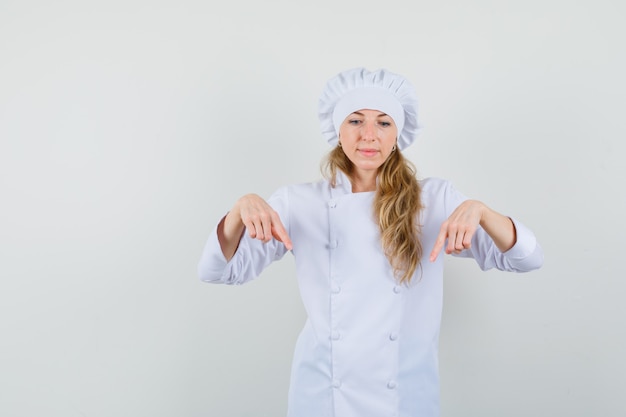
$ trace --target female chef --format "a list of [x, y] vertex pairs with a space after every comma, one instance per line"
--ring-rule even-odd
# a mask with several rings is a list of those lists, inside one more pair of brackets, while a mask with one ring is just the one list
[[295, 346], [288, 399], [288, 417], [430, 417], [439, 416], [438, 341], [442, 306], [443, 261], [440, 252], [473, 258], [481, 268], [523, 272], [541, 267], [544, 255], [532, 232], [518, 221], [498, 213], [481, 202], [467, 199], [446, 180], [432, 178], [417, 180], [413, 165], [400, 152], [414, 141], [417, 129], [417, 101], [413, 86], [402, 76], [385, 70], [370, 71], [360, 68], [344, 71], [329, 80], [318, 104], [322, 133], [332, 147], [325, 162], [326, 180], [279, 188], [267, 201], [254, 194], [242, 196], [211, 233], [198, 266], [200, 278], [209, 283], [242, 284], [256, 278], [267, 266], [290, 250], [295, 259], [297, 277], [307, 320]]

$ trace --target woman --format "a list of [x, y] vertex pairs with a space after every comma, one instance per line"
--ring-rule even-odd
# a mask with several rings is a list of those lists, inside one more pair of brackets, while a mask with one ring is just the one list
[[241, 197], [218, 225], [206, 244], [199, 266], [200, 279], [211, 283], [242, 284], [258, 276], [264, 268], [290, 251], [294, 254], [300, 291], [308, 317], [296, 344], [291, 375], [288, 417], [365, 417], [370, 416], [429, 417], [439, 415], [439, 390], [437, 352], [442, 303], [443, 261], [440, 252], [474, 258], [481, 268], [523, 272], [541, 267], [544, 255], [532, 232], [520, 223], [493, 210], [481, 202], [467, 199], [444, 180], [433, 178], [417, 181], [413, 166], [400, 152], [414, 141], [417, 128], [417, 102], [413, 86], [403, 77], [385, 70], [371, 72], [359, 67], [343, 72], [329, 80], [318, 104], [323, 134], [333, 147], [326, 161], [326, 180], [316, 183], [292, 185], [277, 190], [267, 202], [255, 194]]

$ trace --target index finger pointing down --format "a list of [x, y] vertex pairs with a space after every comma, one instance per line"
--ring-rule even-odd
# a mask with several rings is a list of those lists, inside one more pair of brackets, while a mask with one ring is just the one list
[[285, 244], [286, 248], [291, 251], [292, 247], [292, 243], [291, 240], [278, 216], [276, 216], [272, 222], [272, 234], [276, 239]]

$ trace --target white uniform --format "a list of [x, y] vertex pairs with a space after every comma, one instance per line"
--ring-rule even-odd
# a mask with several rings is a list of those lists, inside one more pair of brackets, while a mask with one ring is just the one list
[[[336, 187], [332, 189], [327, 181], [289, 186], [280, 189], [267, 201], [278, 213], [292, 241], [300, 291], [308, 318], [298, 339], [294, 353], [289, 396], [288, 417], [434, 417], [439, 415], [438, 342], [442, 305], [443, 255], [434, 264], [425, 259], [408, 286], [399, 284], [395, 281], [388, 261], [381, 249], [378, 227], [374, 221], [372, 207], [374, 192], [352, 193], [350, 181], [339, 172]], [[206, 244], [199, 266], [201, 280], [214, 283], [242, 284], [258, 276], [265, 267], [286, 253], [285, 245], [275, 240], [265, 244], [244, 234], [236, 253], [228, 263], [224, 257], [214, 231]], [[471, 248], [460, 255], [473, 257], [482, 269], [496, 268], [509, 271], [528, 271], [540, 267], [543, 261], [543, 253], [532, 232], [516, 220], [517, 244], [505, 253], [499, 251], [489, 236], [480, 227], [474, 236]], [[465, 197], [444, 180], [431, 178], [422, 181], [422, 243], [426, 257], [434, 245], [440, 226]]]

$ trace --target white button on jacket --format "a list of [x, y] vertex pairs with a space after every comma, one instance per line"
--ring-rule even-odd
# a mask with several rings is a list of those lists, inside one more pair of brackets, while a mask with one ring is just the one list
[[[439, 383], [437, 365], [438, 340], [442, 307], [443, 255], [434, 264], [425, 259], [408, 287], [396, 283], [388, 261], [381, 248], [378, 229], [373, 219], [372, 207], [374, 192], [352, 193], [350, 182], [343, 174], [339, 174], [336, 188], [332, 188], [327, 181], [289, 186], [279, 189], [268, 201], [278, 213], [292, 240], [299, 287], [308, 318], [295, 346], [289, 393], [288, 417], [434, 417], [439, 415]], [[201, 279], [210, 283], [242, 284], [255, 278], [273, 261], [281, 258], [286, 252], [284, 245], [275, 239], [265, 244], [244, 234], [236, 253], [228, 263], [224, 257], [214, 230], [206, 244], [198, 267]], [[481, 268], [523, 272], [538, 268], [543, 262], [543, 253], [532, 232], [516, 220], [517, 244], [505, 253], [500, 252], [486, 233], [480, 228], [474, 236], [471, 248], [460, 255], [474, 258]], [[423, 248], [426, 254], [432, 248], [441, 225], [458, 205], [466, 199], [445, 180], [432, 178], [421, 181], [424, 209], [421, 216]]]

